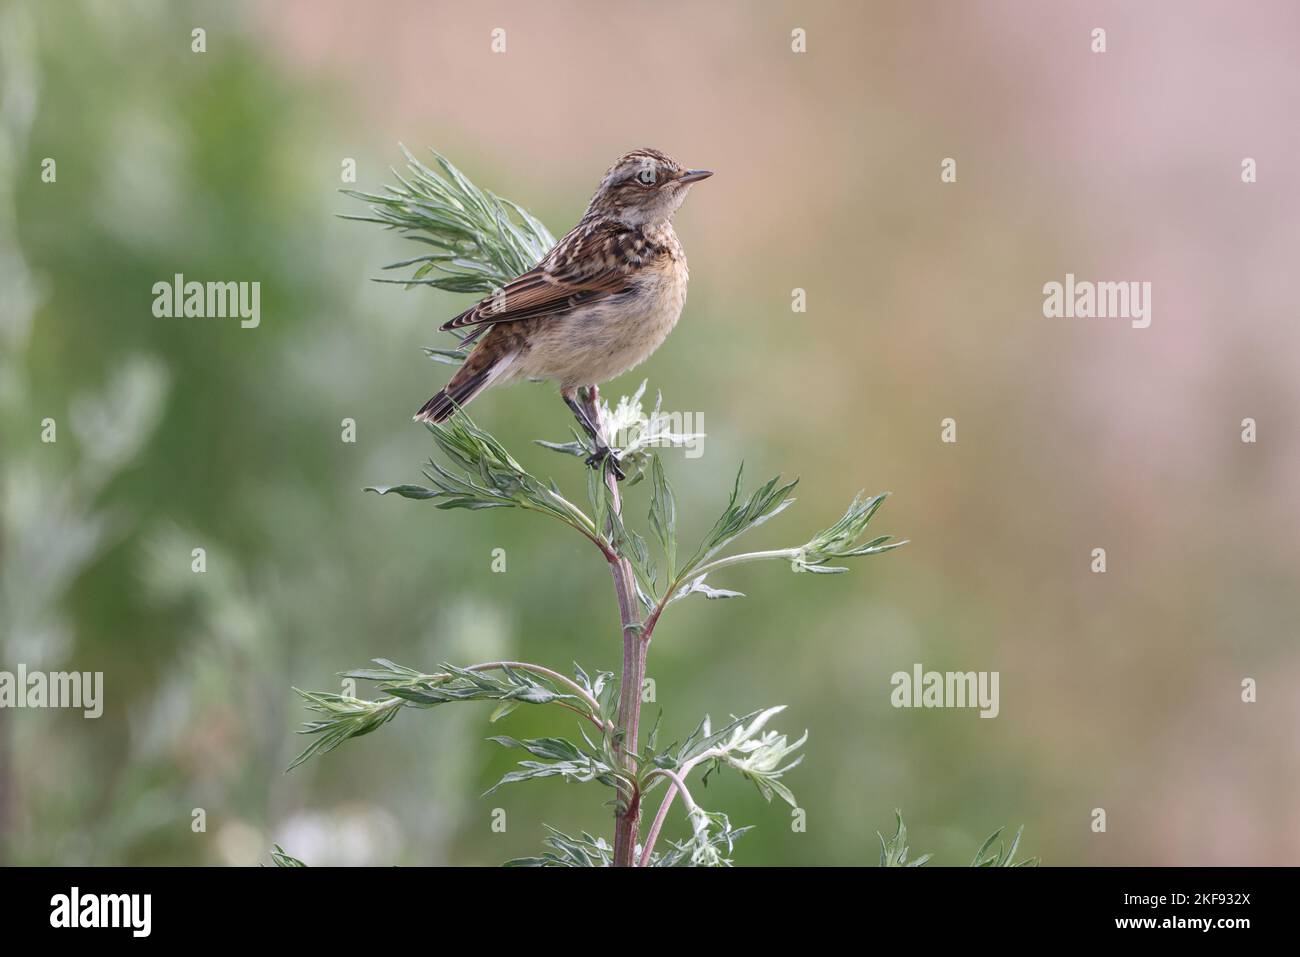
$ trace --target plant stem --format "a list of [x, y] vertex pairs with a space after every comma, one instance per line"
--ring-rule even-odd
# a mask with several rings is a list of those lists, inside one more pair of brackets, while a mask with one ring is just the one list
[[697, 577], [730, 566], [749, 562], [769, 560], [779, 560], [792, 561], [799, 557], [801, 548], [787, 548], [738, 554], [705, 563], [692, 570], [689, 577]]
[[696, 765], [717, 755], [718, 751], [711, 749], [684, 764], [675, 772], [668, 769], [657, 769], [651, 774], [658, 774], [669, 778], [670, 784], [647, 835], [640, 861], [638, 866], [644, 867], [649, 865], [654, 846], [676, 795], [680, 791], [687, 806], [688, 813], [695, 809], [696, 805], [685, 784], [686, 778]]
[[[634, 781], [636, 768], [634, 756], [638, 749], [641, 690], [644, 679], [650, 633], [642, 628], [635, 578], [629, 561], [619, 554], [608, 556], [619, 608], [623, 654], [619, 707], [617, 711], [615, 752]], [[633, 783], [629, 792], [621, 796], [616, 808], [613, 861], [614, 866], [634, 867], [640, 815], [640, 789]], [[579, 393], [584, 410], [601, 431], [603, 444], [609, 445], [599, 413], [597, 388], [593, 386]], [[621, 518], [621, 498], [618, 480], [611, 469], [605, 469], [604, 478], [611, 494], [611, 511]]]

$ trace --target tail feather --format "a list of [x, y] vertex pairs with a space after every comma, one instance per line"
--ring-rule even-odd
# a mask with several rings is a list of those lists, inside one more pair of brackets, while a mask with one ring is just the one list
[[449, 418], [457, 408], [466, 405], [481, 388], [487, 378], [487, 370], [469, 378], [462, 382], [441, 390], [424, 404], [414, 417], [416, 421], [440, 423]]
[[515, 356], [511, 353], [480, 369], [474, 370], [468, 367], [474, 356], [454, 375], [448, 385], [425, 403], [413, 417], [416, 421], [436, 423], [444, 422], [459, 408], [464, 406], [501, 376], [509, 367]]

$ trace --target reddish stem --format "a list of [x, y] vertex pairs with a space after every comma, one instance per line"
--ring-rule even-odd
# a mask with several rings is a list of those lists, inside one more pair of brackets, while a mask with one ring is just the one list
[[[641, 689], [644, 680], [650, 631], [643, 628], [634, 573], [628, 560], [615, 553], [609, 559], [619, 608], [623, 654], [619, 705], [615, 723], [621, 740], [616, 744], [616, 754], [633, 777], [636, 771], [634, 755], [638, 749]], [[634, 784], [629, 791], [621, 795], [616, 811], [613, 860], [614, 866], [634, 867], [640, 815], [640, 791]], [[589, 419], [601, 429], [604, 445], [609, 445], [598, 410], [598, 390], [594, 386], [578, 394]], [[605, 469], [604, 478], [611, 495], [611, 511], [621, 517], [621, 496], [618, 481], [611, 469]]]

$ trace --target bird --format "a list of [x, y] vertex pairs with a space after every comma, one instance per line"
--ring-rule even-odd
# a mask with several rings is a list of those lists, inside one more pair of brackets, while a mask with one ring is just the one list
[[660, 346], [678, 322], [685, 303], [689, 276], [687, 259], [671, 223], [692, 185], [713, 175], [712, 170], [686, 168], [660, 150], [643, 148], [624, 153], [605, 173], [583, 216], [534, 267], [443, 324], [440, 329], [463, 335], [461, 347], [474, 346], [450, 381], [415, 413], [415, 421], [440, 424], [491, 386], [521, 379], [556, 381], [562, 398], [596, 447], [586, 463], [597, 469], [606, 461], [620, 479], [623, 473], [594, 420], [596, 387], [642, 363]]

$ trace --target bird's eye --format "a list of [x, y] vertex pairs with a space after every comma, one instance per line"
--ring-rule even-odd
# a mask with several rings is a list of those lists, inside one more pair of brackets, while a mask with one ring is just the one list
[[638, 173], [636, 178], [639, 183], [646, 186], [653, 186], [656, 181], [656, 175], [654, 169], [650, 167], [644, 167]]

